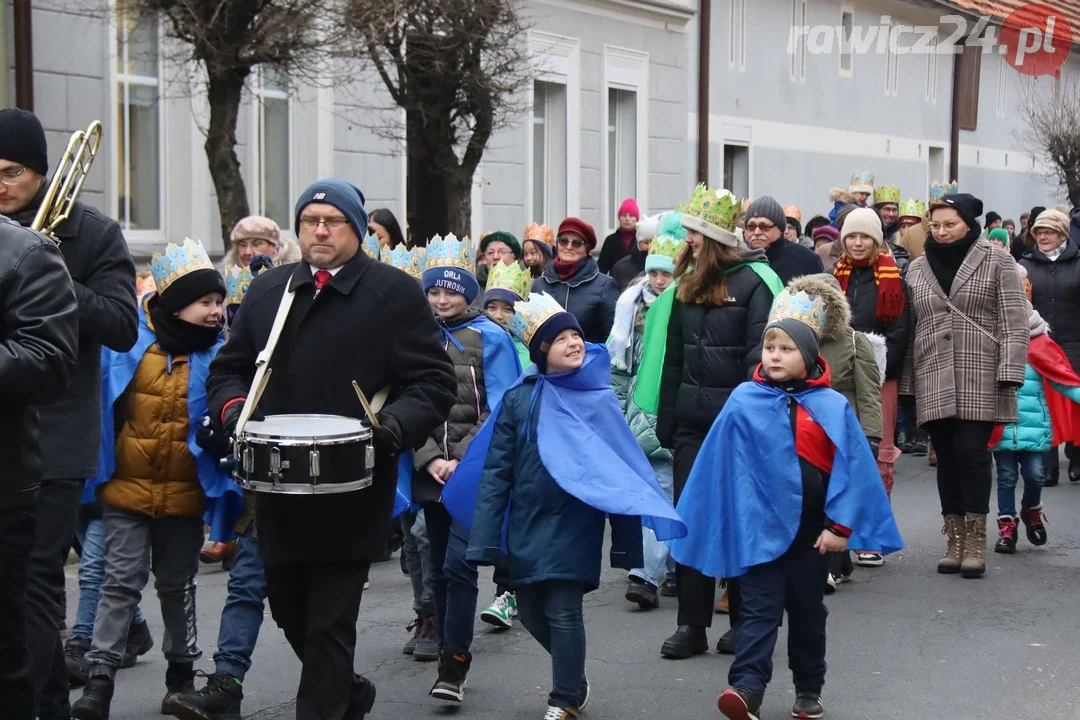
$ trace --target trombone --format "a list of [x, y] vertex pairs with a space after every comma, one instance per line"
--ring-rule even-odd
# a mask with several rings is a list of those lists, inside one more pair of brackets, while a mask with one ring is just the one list
[[102, 139], [102, 123], [94, 120], [85, 131], [80, 130], [73, 133], [62, 158], [32, 223], [31, 228], [42, 233], [58, 244], [60, 243], [54, 232], [70, 215], [77, 197], [94, 160]]

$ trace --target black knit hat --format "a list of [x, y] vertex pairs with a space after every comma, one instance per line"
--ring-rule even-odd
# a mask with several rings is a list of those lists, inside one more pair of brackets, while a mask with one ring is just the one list
[[206, 295], [213, 293], [220, 293], [224, 299], [226, 295], [226, 290], [223, 278], [216, 270], [204, 268], [186, 274], [171, 283], [164, 291], [159, 293], [158, 305], [163, 311], [171, 313], [180, 311], [185, 307]]
[[17, 108], [7, 108], [0, 111], [0, 159], [18, 163], [44, 176], [48, 170], [48, 157], [46, 136], [40, 120], [31, 112]]
[[962, 193], [951, 195], [946, 195], [939, 201], [932, 203], [931, 210], [945, 206], [952, 207], [961, 217], [969, 228], [974, 229], [979, 227], [978, 219], [983, 213], [983, 204], [981, 200], [968, 193]]

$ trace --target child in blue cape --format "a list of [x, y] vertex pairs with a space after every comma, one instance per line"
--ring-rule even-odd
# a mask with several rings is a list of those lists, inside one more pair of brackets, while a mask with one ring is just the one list
[[527, 303], [517, 303], [509, 326], [528, 345], [534, 366], [505, 394], [442, 494], [444, 503], [455, 519], [472, 524], [467, 560], [489, 566], [508, 556], [512, 588], [516, 591], [520, 621], [551, 655], [553, 683], [544, 720], [576, 718], [589, 700], [589, 685], [585, 675], [585, 633], [582, 609], [583, 595], [598, 588], [606, 520], [610, 518], [612, 529], [611, 565], [628, 570], [642, 565], [642, 521], [662, 540], [686, 533], [685, 528], [657, 482], [653, 470], [627, 426], [610, 385], [610, 356], [604, 346], [585, 343], [578, 321], [546, 294], [531, 294]]
[[845, 551], [849, 543], [886, 554], [901, 549], [902, 543], [868, 442], [846, 398], [829, 388], [829, 368], [819, 356], [819, 339], [825, 320], [821, 299], [784, 290], [777, 298], [763, 338], [762, 362], [751, 381], [736, 388], [705, 439], [677, 507], [690, 533], [668, 543], [676, 560], [711, 577], [739, 578], [742, 595], [742, 614], [735, 641], [735, 657], [729, 672], [729, 688], [718, 698], [719, 711], [732, 720], [756, 720], [772, 670], [772, 657], [784, 611], [789, 617], [789, 659], [797, 696], [792, 712], [794, 718], [821, 718], [824, 712], [820, 697], [825, 678], [826, 610], [823, 599], [829, 552]]

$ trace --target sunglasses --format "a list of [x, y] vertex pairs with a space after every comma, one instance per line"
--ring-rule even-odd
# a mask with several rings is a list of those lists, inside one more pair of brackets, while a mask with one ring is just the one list
[[771, 223], [747, 223], [744, 230], [748, 233], [752, 233], [759, 230], [763, 232], [768, 232], [777, 226]]
[[563, 248], [572, 247], [579, 249], [585, 247], [586, 243], [583, 239], [575, 237], [558, 237], [557, 242], [558, 246]]

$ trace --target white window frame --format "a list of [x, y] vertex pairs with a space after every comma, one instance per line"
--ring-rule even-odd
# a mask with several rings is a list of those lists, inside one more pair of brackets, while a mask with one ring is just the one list
[[[536, 71], [533, 80], [565, 85], [566, 89], [567, 132], [566, 145], [566, 204], [568, 216], [580, 216], [581, 156], [581, 44], [578, 38], [529, 29], [527, 38], [530, 57], [535, 61]], [[528, 215], [527, 223], [541, 221], [547, 223], [560, 222], [562, 218], [555, 219], [538, 216], [533, 204], [533, 156], [534, 152], [533, 119], [534, 84], [529, 82], [527, 89], [527, 112], [525, 116], [527, 170], [525, 207]]]
[[789, 61], [789, 78], [791, 82], [805, 83], [806, 79], [807, 47], [807, 35], [803, 32], [807, 27], [807, 0], [791, 0], [791, 24], [795, 41], [793, 45], [789, 43], [791, 54]]
[[898, 73], [899, 55], [896, 51], [896, 44], [894, 36], [897, 28], [891, 18], [889, 22], [881, 27], [886, 31], [885, 61], [885, 96], [898, 97]]
[[[839, 48], [838, 59], [839, 76], [845, 78], [854, 78], [853, 32], [855, 25], [855, 17], [854, 6], [845, 3], [841, 8], [840, 22], [837, 29], [838, 42]], [[845, 17], [851, 17], [851, 31], [845, 38], [844, 25]], [[848, 67], [844, 67], [845, 56], [847, 57]]]
[[999, 70], [996, 103], [996, 116], [1003, 118], [1007, 116], [1007, 89], [1008, 77], [1007, 72], [1008, 68], [1008, 64], [1003, 54], [999, 54]]
[[[251, 141], [248, 145], [251, 171], [245, 179], [248, 188], [249, 204], [254, 214], [265, 215], [265, 186], [263, 174], [264, 159], [261, 149], [264, 145], [263, 99], [286, 100], [288, 108], [288, 148], [289, 176], [287, 182], [287, 194], [290, 201], [297, 196], [296, 179], [296, 157], [295, 153], [296, 115], [295, 102], [289, 91], [269, 88], [264, 86], [265, 69], [260, 66], [254, 69], [251, 87], [249, 126]], [[291, 221], [288, 226], [281, 226], [282, 231], [296, 233], [296, 228], [291, 228]]]
[[[648, 207], [648, 155], [650, 83], [649, 78], [649, 54], [638, 50], [604, 44], [604, 86], [602, 104], [604, 136], [601, 146], [602, 162], [602, 205], [610, 206], [608, 200], [610, 192], [609, 180], [610, 154], [606, 134], [610, 121], [608, 96], [611, 89], [632, 91], [636, 93], [636, 118], [635, 139], [637, 148], [636, 159], [635, 198], [644, 213]], [[605, 207], [601, 214], [605, 227], [612, 231], [617, 223], [616, 207]]]
[[927, 69], [925, 95], [925, 100], [932, 104], [936, 104], [937, 100], [938, 72], [938, 37], [935, 32], [930, 38], [928, 46], [927, 61]]
[[741, 72], [745, 72], [746, 66], [746, 0], [730, 0], [729, 29], [729, 67], [736, 68]]
[[[128, 86], [135, 85], [158, 88], [159, 154], [158, 166], [159, 170], [159, 227], [152, 229], [132, 229], [126, 226], [130, 223], [130, 173], [125, 170], [124, 175], [129, 184], [129, 188], [123, 189], [119, 187], [120, 163], [120, 148], [117, 142], [108, 142], [111, 170], [106, 192], [106, 204], [109, 216], [119, 215], [118, 208], [121, 196], [128, 198], [129, 205], [123, 222], [117, 219], [129, 244], [154, 244], [162, 242], [167, 236], [168, 221], [167, 206], [169, 176], [166, 149], [168, 142], [168, 127], [166, 121], [166, 104], [161, 90], [165, 81], [165, 66], [160, 19], [157, 24], [158, 46], [157, 78], [152, 82], [148, 82], [148, 76], [131, 75], [117, 70], [121, 59], [117, 54], [120, 15], [122, 8], [118, 7], [116, 0], [112, 0], [108, 33], [109, 51], [109, 88], [107, 92], [109, 107], [109, 124], [115, 131], [121, 124], [118, 107], [124, 99]], [[127, 144], [124, 156], [130, 158], [130, 132], [124, 137]]]

